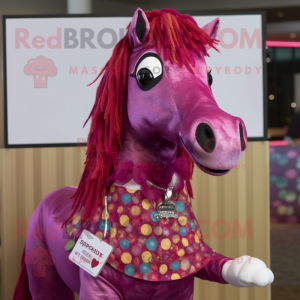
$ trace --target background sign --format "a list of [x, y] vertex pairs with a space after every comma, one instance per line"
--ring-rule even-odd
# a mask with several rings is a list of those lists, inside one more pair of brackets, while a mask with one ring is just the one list
[[[97, 76], [110, 57], [117, 41], [125, 35], [125, 30], [132, 17], [4, 17], [4, 69], [5, 141], [6, 147], [21, 147], [73, 145], [86, 141], [90, 124], [82, 127], [92, 108], [99, 79], [95, 84], [88, 86]], [[220, 18], [219, 45], [220, 54], [213, 49], [209, 51], [210, 57], [206, 59], [208, 68], [212, 69], [213, 81], [212, 89], [217, 102], [221, 108], [232, 115], [241, 117], [246, 124], [249, 140], [261, 140], [266, 138], [266, 124], [264, 104], [264, 43], [262, 35], [262, 14], [238, 14], [194, 16], [200, 27], [218, 17]]]

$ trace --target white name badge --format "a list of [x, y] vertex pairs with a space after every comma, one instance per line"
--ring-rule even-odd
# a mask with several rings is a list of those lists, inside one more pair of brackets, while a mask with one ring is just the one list
[[104, 241], [102, 241], [94, 235], [87, 230], [83, 230], [78, 240], [69, 256], [69, 259], [90, 274], [95, 277], [97, 277], [101, 271], [107, 260], [109, 256], [114, 249], [113, 247]]

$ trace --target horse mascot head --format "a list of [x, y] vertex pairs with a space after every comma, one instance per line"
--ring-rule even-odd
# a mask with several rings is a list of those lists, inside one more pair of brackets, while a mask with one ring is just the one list
[[103, 76], [97, 91], [95, 104], [90, 114], [91, 126], [88, 141], [85, 168], [77, 191], [71, 216], [83, 208], [82, 221], [95, 215], [97, 208], [102, 206], [105, 193], [109, 187], [106, 183], [108, 179], [120, 163], [127, 161], [159, 164], [163, 167], [174, 162], [177, 157], [186, 157], [189, 169], [184, 178], [188, 186], [188, 192], [192, 197], [192, 190], [190, 184], [194, 164], [207, 174], [218, 176], [228, 173], [237, 163], [247, 146], [247, 135], [245, 125], [241, 119], [230, 115], [219, 108], [212, 92], [212, 75], [205, 62], [205, 56], [209, 56], [207, 51], [212, 47], [215, 51], [216, 39], [219, 26], [218, 18], [200, 29], [192, 16], [182, 15], [171, 9], [155, 10], [145, 13], [139, 8], [135, 13], [124, 38], [115, 46], [112, 56], [98, 77]]

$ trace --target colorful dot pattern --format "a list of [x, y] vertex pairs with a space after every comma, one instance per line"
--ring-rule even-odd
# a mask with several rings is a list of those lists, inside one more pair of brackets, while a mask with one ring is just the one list
[[300, 223], [300, 147], [292, 146], [279, 146], [275, 147], [270, 147], [270, 186], [271, 222]]
[[[178, 219], [160, 219], [155, 217], [157, 204], [163, 201], [161, 197], [155, 201], [149, 201], [140, 190], [134, 190], [119, 186], [110, 186], [108, 196], [108, 219], [107, 234], [104, 240], [115, 248], [108, 259], [107, 262], [113, 267], [129, 276], [150, 281], [164, 281], [175, 280], [183, 278], [196, 272], [206, 265], [213, 257], [214, 251], [207, 245], [203, 241], [199, 225], [192, 210], [191, 201], [188, 197], [185, 187], [181, 192], [174, 194], [171, 200], [176, 206], [176, 214], [178, 214]], [[105, 214], [99, 208], [97, 213], [87, 226], [87, 229], [99, 238], [103, 238], [105, 225]], [[79, 228], [76, 227], [80, 220], [80, 214], [74, 216], [72, 224], [69, 225], [67, 229], [73, 240]]]

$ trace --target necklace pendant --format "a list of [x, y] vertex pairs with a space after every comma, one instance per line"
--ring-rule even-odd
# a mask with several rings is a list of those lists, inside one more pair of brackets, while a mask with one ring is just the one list
[[175, 212], [176, 207], [174, 203], [173, 203], [168, 200], [157, 205], [157, 208], [158, 214], [155, 214], [154, 217], [157, 218], [166, 218], [168, 222], [169, 217], [170, 218], [174, 218], [174, 219], [178, 218], [178, 216]]
[[165, 217], [168, 222], [169, 218], [174, 218], [174, 219], [178, 218], [178, 215], [174, 213], [176, 209], [176, 205], [170, 201], [171, 198], [173, 193], [172, 192], [173, 187], [165, 189], [166, 188], [161, 188], [155, 185], [149, 181], [147, 181], [147, 183], [150, 187], [154, 187], [158, 189], [162, 190], [165, 192], [164, 196], [165, 200], [161, 203], [158, 204], [157, 207], [158, 214], [155, 214], [154, 217], [160, 219]]
[[178, 215], [176, 214], [173, 213], [175, 212], [170, 212], [164, 211], [166, 212], [160, 212], [159, 214], [155, 214], [154, 217], [157, 218], [161, 219], [162, 218], [166, 218], [167, 222], [169, 218], [174, 218], [174, 219], [178, 218]]

